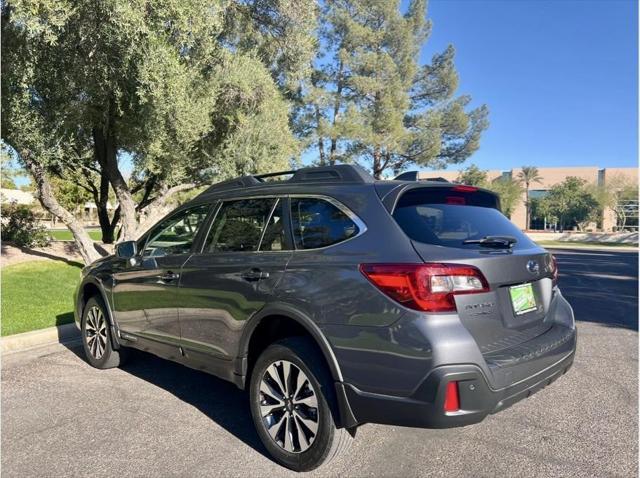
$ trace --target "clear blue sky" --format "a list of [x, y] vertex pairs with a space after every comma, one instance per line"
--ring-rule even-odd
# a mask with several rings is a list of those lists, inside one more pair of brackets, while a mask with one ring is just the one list
[[456, 63], [460, 77], [459, 93], [471, 94], [475, 104], [486, 103], [490, 110], [490, 126], [483, 136], [480, 149], [464, 164], [475, 163], [484, 169], [507, 169], [525, 164], [540, 166], [567, 166], [596, 165], [602, 167], [629, 167], [638, 165], [638, 79], [638, 9], [635, 0], [568, 1], [516, 0], [430, 0], [428, 16], [433, 22], [432, 36], [423, 49], [422, 60], [429, 61], [434, 52], [441, 51], [451, 42], [456, 48]]

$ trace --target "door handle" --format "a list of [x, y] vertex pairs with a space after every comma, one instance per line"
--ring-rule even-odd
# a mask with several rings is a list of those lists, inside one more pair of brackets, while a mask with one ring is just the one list
[[160, 278], [162, 281], [169, 282], [175, 280], [179, 278], [179, 276], [180, 275], [170, 271], [165, 274], [161, 275]]
[[255, 268], [249, 270], [242, 273], [241, 272], [241, 277], [246, 280], [249, 281], [256, 281], [270, 277], [268, 272], [264, 272], [259, 269]]

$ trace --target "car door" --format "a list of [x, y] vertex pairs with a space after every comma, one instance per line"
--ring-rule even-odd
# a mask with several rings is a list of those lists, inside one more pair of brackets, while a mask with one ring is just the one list
[[201, 252], [193, 254], [183, 267], [180, 287], [181, 305], [179, 313], [182, 341], [186, 356], [192, 366], [205, 369], [222, 377], [231, 378], [231, 360], [236, 357], [239, 340], [246, 321], [268, 301], [284, 271], [292, 253], [290, 233], [286, 226], [287, 198], [268, 197], [264, 198], [230, 200], [222, 202], [203, 244]]
[[[178, 319], [178, 287], [181, 267], [188, 258], [199, 231], [212, 207], [208, 203], [183, 209], [171, 215], [152, 229], [139, 244], [141, 249], [139, 255], [131, 261], [122, 261], [115, 272], [113, 292], [114, 313], [122, 336], [131, 341], [142, 341], [155, 343], [159, 350], [152, 350], [160, 355], [166, 355], [159, 351], [164, 350], [171, 355], [178, 350], [180, 334]], [[153, 345], [146, 344], [143, 348], [153, 349]], [[167, 348], [163, 348], [159, 344], [172, 344]]]

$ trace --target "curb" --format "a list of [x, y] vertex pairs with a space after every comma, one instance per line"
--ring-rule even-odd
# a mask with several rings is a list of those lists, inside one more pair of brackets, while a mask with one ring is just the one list
[[79, 341], [81, 337], [80, 332], [74, 323], [57, 326], [3, 337], [0, 340], [0, 352], [5, 353], [16, 352], [26, 350], [40, 346], [48, 345], [56, 343], [66, 344]]

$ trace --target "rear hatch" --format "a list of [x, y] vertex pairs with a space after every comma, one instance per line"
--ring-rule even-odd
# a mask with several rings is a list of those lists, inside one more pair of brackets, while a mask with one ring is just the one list
[[519, 345], [546, 332], [553, 324], [548, 314], [552, 298], [553, 283], [552, 278], [554, 266], [551, 255], [534, 243], [500, 212], [498, 197], [489, 191], [462, 185], [443, 184], [436, 186], [411, 187], [400, 195], [393, 210], [395, 220], [412, 241], [414, 247], [425, 263], [454, 263], [471, 265], [479, 269], [489, 284], [490, 292], [455, 295], [457, 314], [478, 344], [484, 355]]

